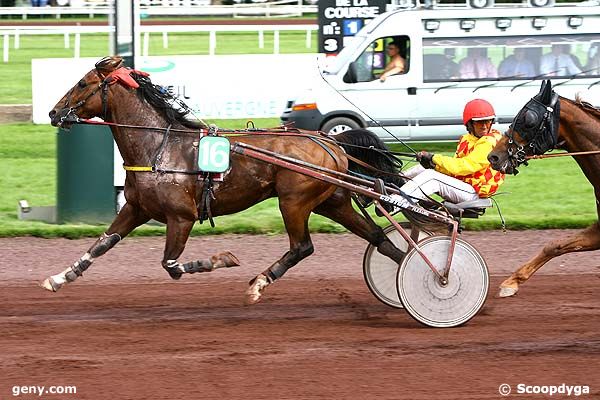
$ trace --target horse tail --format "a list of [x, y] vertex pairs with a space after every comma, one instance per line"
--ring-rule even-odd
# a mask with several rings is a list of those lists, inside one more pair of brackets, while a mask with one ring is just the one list
[[364, 162], [374, 169], [367, 168], [349, 159], [349, 170], [355, 174], [371, 176], [375, 178], [380, 178], [387, 184], [392, 184], [398, 187], [402, 186], [406, 182], [400, 173], [402, 166], [402, 161], [392, 155], [387, 147], [379, 137], [374, 133], [365, 129], [355, 129], [345, 131], [334, 136], [332, 136], [345, 151], [349, 155]]
[[[380, 138], [370, 131], [365, 129], [355, 129], [342, 132], [333, 136], [340, 146], [351, 156], [360, 160], [374, 168], [375, 169], [369, 169], [349, 160], [349, 170], [357, 174], [370, 176], [381, 179], [387, 184], [391, 184], [400, 187], [407, 181], [400, 172], [403, 162], [392, 155], [387, 147]], [[444, 232], [446, 225], [437, 221], [428, 218], [420, 214], [406, 210], [402, 210], [402, 212], [409, 222], [420, 229], [431, 234]]]

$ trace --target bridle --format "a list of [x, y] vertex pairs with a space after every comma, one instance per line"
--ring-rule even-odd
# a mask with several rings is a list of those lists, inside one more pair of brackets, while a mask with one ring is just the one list
[[[123, 68], [128, 68], [123, 66], [120, 66], [105, 76], [96, 68], [95, 72], [101, 80], [97, 87], [92, 90], [86, 97], [70, 107], [69, 106], [71, 99], [73, 88], [68, 92], [63, 108], [69, 107], [66, 114], [60, 118], [60, 126], [65, 122], [74, 123], [78, 123], [82, 121], [76, 114], [76, 110], [85, 105], [88, 100], [101, 91], [102, 111], [101, 118], [106, 121], [108, 103], [107, 99], [109, 86], [115, 84], [118, 80], [115, 75]], [[131, 72], [141, 73], [139, 71], [135, 70], [131, 70]]]
[[[559, 97], [556, 93], [552, 92], [552, 99], [549, 105], [542, 103], [537, 96], [533, 97], [519, 112], [505, 134], [508, 139], [507, 150], [509, 162], [515, 167], [522, 164], [527, 165], [527, 160], [530, 156], [537, 155], [541, 155], [548, 151], [556, 148], [558, 133], [558, 122], [560, 111]], [[518, 143], [514, 138], [514, 131], [518, 131], [525, 144]]]

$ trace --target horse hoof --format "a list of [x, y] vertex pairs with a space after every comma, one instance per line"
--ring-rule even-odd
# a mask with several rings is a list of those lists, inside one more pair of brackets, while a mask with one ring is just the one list
[[170, 277], [174, 280], [179, 280], [181, 278], [182, 274], [182, 273], [174, 271], [168, 271]]
[[235, 255], [228, 251], [226, 251], [210, 258], [210, 260], [212, 263], [212, 269], [223, 268], [223, 267], [227, 268], [239, 266], [240, 262]]
[[500, 287], [500, 292], [499, 290], [498, 297], [500, 298], [504, 298], [514, 296], [517, 294], [518, 290], [517, 288], [507, 287]]
[[257, 303], [261, 301], [263, 291], [269, 284], [266, 275], [261, 274], [255, 278], [246, 292], [246, 299], [245, 301], [246, 305], [252, 305]]
[[56, 292], [59, 288], [60, 290], [61, 285], [57, 284], [52, 278], [53, 277], [49, 277], [39, 284], [39, 286], [47, 290], [52, 292]]
[[174, 280], [179, 280], [183, 274], [183, 273], [179, 271], [177, 267], [163, 267], [168, 273], [170, 277]]

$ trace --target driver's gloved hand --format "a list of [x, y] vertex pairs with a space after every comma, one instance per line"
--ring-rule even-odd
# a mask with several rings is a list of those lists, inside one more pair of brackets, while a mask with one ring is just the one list
[[421, 151], [416, 154], [416, 159], [424, 168], [431, 169], [435, 169], [435, 164], [432, 159], [434, 155], [435, 154], [424, 151]]

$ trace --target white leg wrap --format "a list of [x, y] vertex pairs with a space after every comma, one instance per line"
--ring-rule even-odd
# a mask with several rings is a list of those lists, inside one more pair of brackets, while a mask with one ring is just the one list
[[[67, 283], [75, 281], [79, 275], [83, 272], [83, 270], [87, 269], [94, 259], [89, 252], [83, 255], [80, 259], [73, 264], [73, 266], [66, 269], [59, 274], [53, 275], [48, 278], [41, 283], [41, 286], [51, 291], [56, 291], [60, 288]], [[84, 269], [81, 265], [85, 265]], [[79, 271], [79, 274], [75, 272], [75, 271]]]
[[186, 273], [185, 268], [183, 265], [176, 260], [167, 260], [167, 268], [174, 268], [178, 270], [182, 273]]

